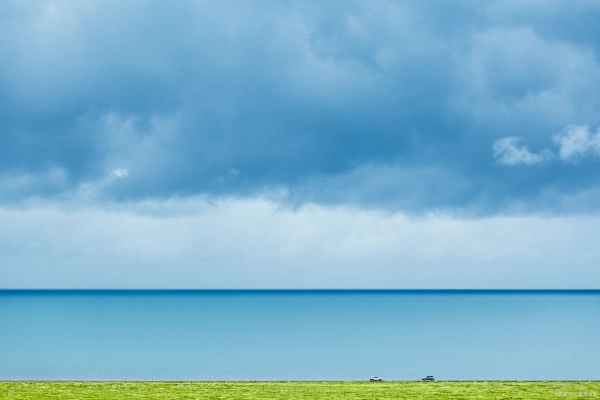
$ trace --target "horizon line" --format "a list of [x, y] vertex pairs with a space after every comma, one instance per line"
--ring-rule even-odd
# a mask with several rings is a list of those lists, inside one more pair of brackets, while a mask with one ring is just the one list
[[105, 291], [116, 292], [120, 291], [157, 292], [245, 292], [355, 292], [600, 292], [600, 288], [586, 288], [576, 289], [572, 288], [568, 289], [562, 288], [523, 288], [519, 289], [511, 288], [420, 288], [416, 289], [398, 288], [391, 289], [389, 288], [0, 288], [0, 291], [45, 291], [80, 292], [84, 291], [95, 292]]

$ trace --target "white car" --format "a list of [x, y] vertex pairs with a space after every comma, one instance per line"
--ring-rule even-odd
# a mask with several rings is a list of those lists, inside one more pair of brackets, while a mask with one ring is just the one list
[[376, 376], [370, 376], [369, 380], [372, 382], [377, 381], [381, 382], [384, 380], [380, 377]]

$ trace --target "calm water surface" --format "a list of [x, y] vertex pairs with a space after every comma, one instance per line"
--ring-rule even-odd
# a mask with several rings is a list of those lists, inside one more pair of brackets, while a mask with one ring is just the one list
[[238, 380], [361, 380], [375, 374], [391, 380], [416, 379], [432, 374], [441, 379], [600, 379], [600, 291], [539, 292], [473, 291], [0, 291], [0, 379], [111, 379]]

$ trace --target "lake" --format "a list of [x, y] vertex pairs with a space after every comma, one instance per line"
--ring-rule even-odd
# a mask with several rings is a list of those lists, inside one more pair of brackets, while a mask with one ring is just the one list
[[415, 380], [431, 374], [440, 379], [517, 379], [521, 380], [600, 379], [600, 291], [231, 291], [0, 291], [0, 380], [24, 379], [175, 380], [364, 380], [373, 374], [389, 380]]

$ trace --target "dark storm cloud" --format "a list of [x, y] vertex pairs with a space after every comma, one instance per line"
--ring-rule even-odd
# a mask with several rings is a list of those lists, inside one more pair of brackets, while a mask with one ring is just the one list
[[195, 195], [251, 195], [268, 191], [284, 191], [293, 202], [314, 201], [327, 204], [349, 203], [413, 211], [433, 209], [471, 209], [486, 213], [512, 206], [574, 210], [587, 207], [571, 199], [598, 188], [597, 161], [593, 156], [579, 163], [500, 163], [494, 156], [495, 143], [515, 137], [534, 155], [553, 145], [553, 137], [570, 125], [600, 127], [600, 58], [597, 38], [600, 7], [594, 2], [426, 2], [373, 2], [285, 3], [264, 1], [251, 3], [130, 1], [126, 2], [7, 1], [0, 4], [0, 194], [6, 202], [37, 196], [58, 196], [94, 186], [100, 196], [122, 199]]

